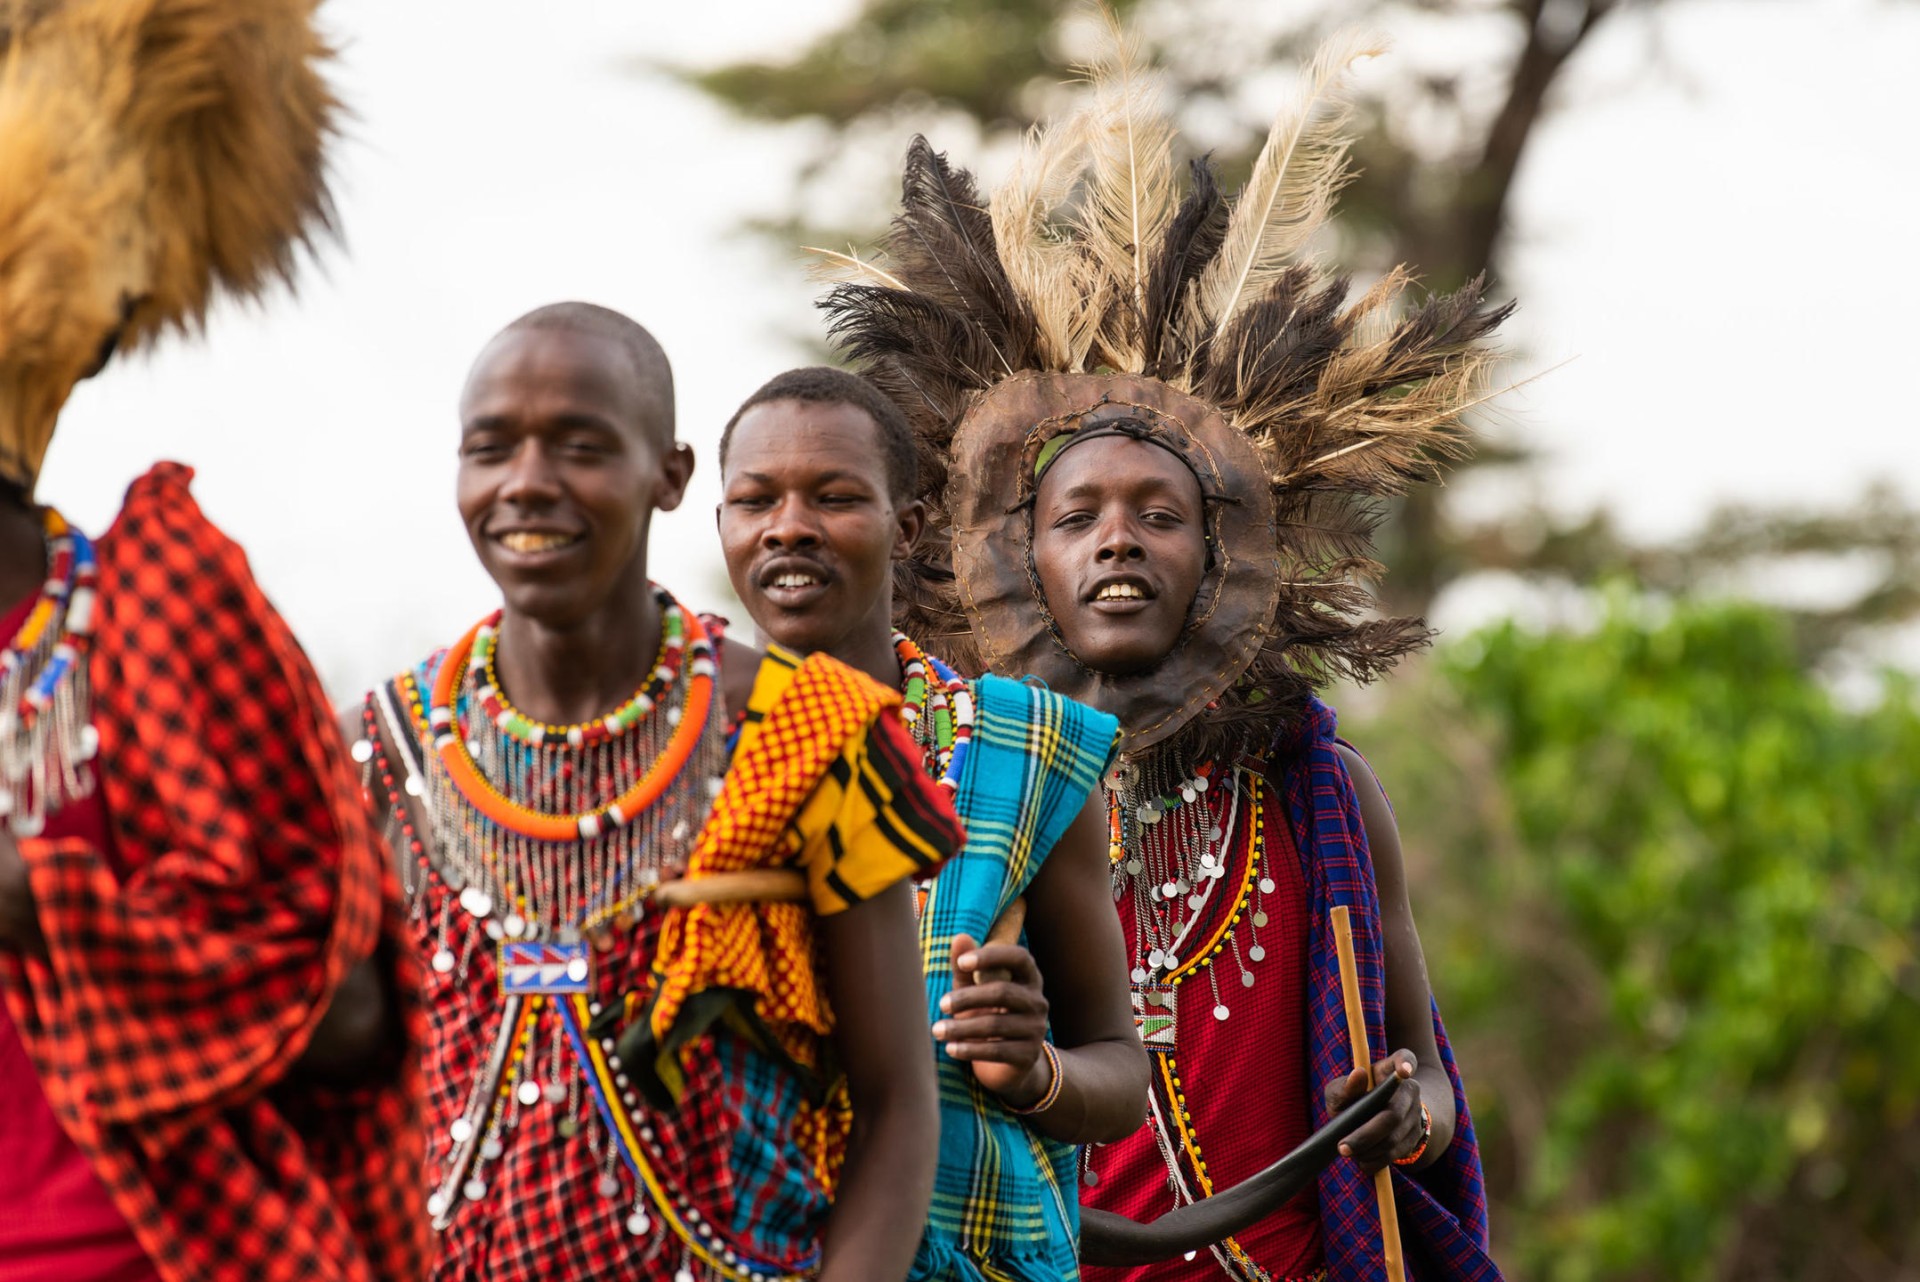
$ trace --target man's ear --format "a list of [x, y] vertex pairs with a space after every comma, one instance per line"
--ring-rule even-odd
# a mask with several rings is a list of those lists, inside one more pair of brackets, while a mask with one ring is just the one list
[[690, 446], [678, 441], [662, 460], [654, 505], [659, 512], [676, 510], [683, 500], [695, 466], [695, 457]]
[[896, 511], [896, 540], [893, 551], [892, 559], [897, 561], [909, 559], [924, 530], [926, 522], [926, 505], [922, 500], [914, 499], [900, 506]]

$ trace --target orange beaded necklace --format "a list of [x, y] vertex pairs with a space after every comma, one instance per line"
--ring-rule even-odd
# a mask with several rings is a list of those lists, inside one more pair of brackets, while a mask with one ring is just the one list
[[715, 672], [709, 636], [696, 614], [686, 612], [689, 685], [681, 717], [665, 749], [634, 784], [613, 801], [580, 815], [560, 815], [541, 812], [507, 797], [479, 771], [456, 724], [453, 708], [458, 683], [468, 670], [470, 654], [485, 620], [471, 628], [445, 657], [434, 682], [429, 720], [435, 750], [450, 781], [476, 810], [501, 827], [532, 840], [555, 842], [593, 839], [610, 830], [625, 826], [659, 799], [691, 759], [704, 731], [712, 701]]

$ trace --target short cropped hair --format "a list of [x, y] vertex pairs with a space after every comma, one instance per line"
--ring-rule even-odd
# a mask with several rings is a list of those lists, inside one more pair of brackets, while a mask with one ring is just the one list
[[814, 404], [847, 405], [865, 412], [874, 422], [892, 499], [899, 503], [914, 498], [920, 474], [916, 440], [902, 409], [865, 378], [847, 371], [824, 366], [791, 369], [770, 379], [742, 403], [724, 428], [719, 445], [719, 461], [724, 470], [736, 425], [748, 411], [762, 404], [787, 400]]
[[587, 302], [567, 301], [541, 306], [508, 324], [502, 334], [528, 330], [583, 333], [607, 339], [620, 347], [632, 363], [640, 392], [657, 427], [663, 431], [668, 445], [675, 439], [676, 418], [673, 379], [670, 363], [661, 345], [645, 327], [618, 311]]

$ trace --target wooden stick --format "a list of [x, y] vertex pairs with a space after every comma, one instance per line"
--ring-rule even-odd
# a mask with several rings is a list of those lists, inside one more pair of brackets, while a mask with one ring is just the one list
[[654, 889], [652, 896], [658, 906], [669, 908], [689, 907], [701, 903], [785, 902], [805, 900], [807, 893], [807, 883], [804, 873], [789, 869], [748, 869], [664, 882]]
[[[1374, 1086], [1372, 1061], [1355, 960], [1349, 909], [1342, 905], [1332, 908], [1330, 915], [1337, 946], [1346, 1016], [1354, 1064], [1365, 1072], [1368, 1089]], [[1388, 1282], [1405, 1282], [1404, 1262], [1390, 1168], [1383, 1168], [1375, 1173], [1374, 1181], [1382, 1229], [1383, 1261]]]

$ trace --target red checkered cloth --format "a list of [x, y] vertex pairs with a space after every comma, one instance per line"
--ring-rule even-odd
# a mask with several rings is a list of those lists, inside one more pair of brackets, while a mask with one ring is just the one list
[[[86, 842], [21, 841], [51, 962], [0, 952], [0, 985], [60, 1121], [89, 1158], [160, 1273], [172, 1282], [230, 1277], [258, 1282], [369, 1282], [420, 1277], [426, 1250], [417, 1067], [409, 1061], [385, 1081], [349, 1092], [300, 1086], [287, 1078], [345, 974], [387, 938], [383, 956], [407, 957], [393, 879], [318, 682], [293, 637], [251, 578], [242, 551], [206, 521], [189, 494], [190, 469], [163, 463], [132, 485], [118, 521], [100, 542], [100, 614], [91, 670], [100, 783], [129, 874], [124, 884]], [[396, 959], [395, 993], [417, 989], [409, 963]], [[404, 1013], [414, 1045], [424, 1029], [410, 997]]]

